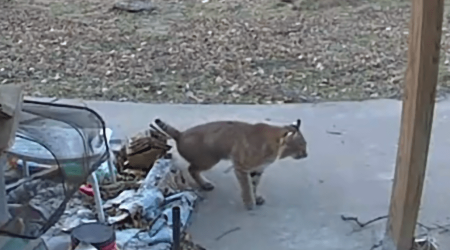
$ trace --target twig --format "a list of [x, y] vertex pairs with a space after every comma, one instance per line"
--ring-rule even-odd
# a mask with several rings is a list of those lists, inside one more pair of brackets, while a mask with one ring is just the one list
[[432, 229], [436, 229], [437, 228], [433, 228], [425, 225], [419, 222], [417, 222], [417, 225], [424, 228], [429, 231], [434, 230]]
[[[437, 233], [442, 234], [450, 231], [450, 228], [448, 228], [449, 225], [442, 226], [435, 223], [434, 222], [435, 227], [427, 226], [422, 223], [418, 222], [417, 221], [417, 225], [427, 230], [427, 233], [420, 234], [414, 237], [416, 238], [420, 238], [429, 235], [430, 231], [440, 229], [442, 230]], [[363, 223], [359, 221], [360, 220], [356, 217], [349, 217], [342, 215], [341, 214], [341, 219], [344, 221], [353, 221], [361, 228], [363, 228], [377, 221], [388, 218], [388, 215], [380, 216]], [[372, 250], [377, 249], [383, 245], [383, 241], [382, 240], [375, 244], [369, 249]]]
[[357, 217], [349, 217], [342, 215], [341, 214], [341, 219], [344, 221], [354, 221], [358, 226], [362, 228], [368, 226], [368, 225], [380, 220], [389, 218], [388, 217], [388, 215], [380, 216], [371, 220], [367, 221], [368, 222], [362, 223], [360, 222]]
[[377, 249], [378, 248], [382, 246], [383, 245], [383, 241], [381, 239], [379, 242], [373, 245], [370, 249], [371, 250]]
[[229, 230], [223, 233], [214, 239], [217, 241], [218, 241], [227, 235], [236, 231], [242, 230], [241, 229], [240, 227], [236, 227], [234, 228]]
[[448, 225], [444, 226], [434, 223], [434, 225], [438, 228], [443, 230], [438, 233], [441, 234], [442, 234], [450, 231], [450, 229], [448, 228], [450, 225], [446, 224]]
[[435, 227], [433, 227], [427, 226], [419, 222], [417, 222], [417, 225], [425, 229], [428, 232], [420, 234], [416, 236], [416, 238], [420, 238], [426, 236], [432, 231], [436, 230], [441, 229], [438, 233], [438, 234], [442, 234], [446, 233], [450, 231], [450, 228], [448, 228], [450, 225], [448, 225], [448, 224], [444, 226], [434, 223]]
[[327, 129], [326, 133], [334, 135], [342, 135], [342, 132], [336, 131], [328, 131]]

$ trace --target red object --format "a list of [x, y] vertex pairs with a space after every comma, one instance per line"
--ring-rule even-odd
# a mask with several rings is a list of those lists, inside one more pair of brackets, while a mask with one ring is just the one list
[[116, 250], [118, 249], [115, 241], [108, 244], [109, 245], [99, 247], [100, 250]]
[[94, 196], [94, 192], [92, 188], [92, 185], [90, 184], [86, 184], [88, 185], [84, 185], [79, 188], [79, 191], [87, 195], [92, 197]]

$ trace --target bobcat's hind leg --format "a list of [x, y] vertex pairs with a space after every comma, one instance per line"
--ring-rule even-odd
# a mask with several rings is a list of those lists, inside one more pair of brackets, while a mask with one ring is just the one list
[[195, 165], [190, 165], [188, 169], [188, 170], [190, 174], [194, 180], [201, 188], [202, 189], [206, 191], [211, 191], [214, 189], [214, 185], [204, 177], [202, 176], [201, 171], [197, 169]]

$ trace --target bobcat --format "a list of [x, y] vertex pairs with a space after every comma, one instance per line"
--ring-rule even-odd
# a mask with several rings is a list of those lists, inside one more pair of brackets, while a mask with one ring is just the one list
[[234, 171], [240, 185], [242, 199], [246, 209], [251, 210], [257, 205], [265, 204], [265, 199], [257, 193], [257, 189], [262, 175], [265, 168], [276, 160], [291, 157], [295, 159], [307, 158], [306, 140], [300, 131], [301, 120], [299, 118], [293, 125], [275, 126], [263, 123], [251, 124], [238, 121], [219, 121], [207, 123], [190, 128], [182, 132], [167, 124], [159, 119], [155, 119], [154, 123], [164, 132], [175, 140], [179, 154], [190, 164], [188, 170], [194, 181], [205, 191], [210, 191], [214, 189], [214, 185], [201, 175], [202, 172], [210, 169], [222, 160], [229, 160], [233, 163]]

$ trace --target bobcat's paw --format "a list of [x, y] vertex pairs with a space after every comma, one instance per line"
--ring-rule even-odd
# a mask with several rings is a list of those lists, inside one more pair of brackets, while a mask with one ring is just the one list
[[201, 188], [205, 191], [212, 191], [215, 187], [212, 183], [208, 182], [206, 182], [202, 184]]
[[246, 209], [249, 210], [253, 210], [255, 207], [255, 203], [256, 203], [254, 198], [252, 197], [248, 197], [250, 198], [243, 198], [243, 203]]
[[260, 206], [264, 204], [265, 202], [265, 201], [264, 197], [260, 196], [257, 196], [256, 199], [256, 205]]
[[244, 204], [246, 209], [246, 210], [250, 211], [254, 209], [255, 207], [254, 203], [246, 203]]

